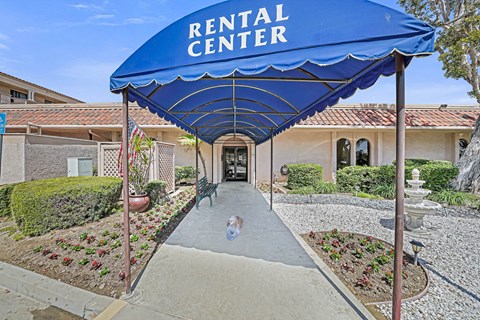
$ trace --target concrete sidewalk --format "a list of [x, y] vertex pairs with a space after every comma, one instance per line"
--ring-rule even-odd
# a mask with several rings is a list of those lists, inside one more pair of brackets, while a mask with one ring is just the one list
[[[327, 270], [322, 270], [323, 264], [319, 267], [306, 252], [301, 244], [274, 212], [270, 212], [268, 204], [260, 193], [247, 183], [223, 183], [218, 188], [219, 197], [214, 200], [214, 206], [209, 208], [209, 200], [201, 201], [200, 210], [193, 209], [152, 259], [137, 284], [129, 305], [118, 310], [109, 310], [110, 315], [102, 314], [103, 319], [129, 319], [132, 315], [153, 319], [153, 311], [157, 319], [201, 319], [208, 320], [223, 319], [374, 319], [365, 307]], [[232, 215], [240, 215], [245, 221], [240, 235], [235, 241], [226, 240], [226, 221]]]
[[[213, 207], [209, 207], [209, 200], [201, 201], [200, 210], [193, 209], [186, 217], [151, 260], [144, 272], [135, 284], [133, 297], [127, 301], [116, 300], [95, 294], [16, 267], [0, 262], [0, 285], [13, 291], [40, 302], [58, 307], [88, 319], [94, 318], [99, 320], [155, 319], [165, 320], [178, 319], [214, 320], [245, 319], [375, 319], [364, 306], [354, 297], [300, 238], [293, 234], [274, 212], [270, 212], [268, 204], [260, 193], [247, 183], [225, 183], [220, 185]], [[226, 221], [232, 215], [238, 215], [244, 218], [244, 226], [239, 237], [233, 241], [226, 240]]]

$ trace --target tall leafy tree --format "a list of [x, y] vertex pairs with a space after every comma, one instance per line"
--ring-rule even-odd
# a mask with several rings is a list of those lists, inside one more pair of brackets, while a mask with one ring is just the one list
[[[194, 135], [190, 134], [186, 134], [181, 136], [177, 139], [184, 151], [188, 152], [192, 150], [195, 150], [196, 146], [196, 139]], [[205, 159], [201, 151], [200, 146], [202, 142], [199, 138], [199, 143], [198, 154], [201, 160], [203, 168], [204, 174], [205, 177], [207, 174], [206, 164]]]
[[[471, 91], [467, 93], [480, 104], [480, 79], [479, 74], [480, 64], [480, 0], [399, 0], [398, 3], [405, 8], [406, 12], [412, 14], [420, 19], [429, 23], [433, 26], [439, 28], [438, 35], [434, 48], [439, 52], [439, 59], [443, 64], [446, 78], [463, 79], [471, 86]], [[480, 192], [480, 116], [476, 122], [476, 126], [470, 143], [462, 157], [457, 164], [460, 172], [454, 184], [457, 190]]]

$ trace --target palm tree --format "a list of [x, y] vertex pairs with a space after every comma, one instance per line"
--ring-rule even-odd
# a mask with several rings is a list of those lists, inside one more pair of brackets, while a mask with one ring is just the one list
[[[196, 145], [196, 139], [194, 135], [190, 134], [187, 134], [180, 136], [177, 140], [180, 144], [182, 148], [185, 152], [188, 152], [195, 149]], [[201, 154], [200, 146], [202, 142], [199, 138], [198, 140], [198, 154], [201, 160], [203, 167], [205, 177], [207, 174], [205, 159], [202, 153]]]

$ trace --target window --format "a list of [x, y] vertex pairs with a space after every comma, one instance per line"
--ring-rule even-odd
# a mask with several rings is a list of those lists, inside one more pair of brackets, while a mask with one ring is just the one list
[[359, 166], [369, 166], [370, 164], [370, 145], [368, 140], [366, 139], [361, 139], [357, 141], [356, 146], [356, 165]]
[[350, 142], [346, 139], [339, 139], [337, 142], [337, 170], [340, 169], [344, 168], [351, 165], [350, 154], [351, 146]]
[[468, 144], [467, 140], [463, 139], [460, 139], [459, 142], [459, 157], [460, 159], [463, 155], [465, 151], [468, 146]]
[[20, 92], [15, 90], [10, 90], [11, 97], [16, 98], [27, 99], [28, 97], [29, 96], [25, 93]]

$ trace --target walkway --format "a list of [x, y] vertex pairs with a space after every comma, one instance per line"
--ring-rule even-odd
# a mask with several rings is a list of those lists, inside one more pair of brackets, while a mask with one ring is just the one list
[[[193, 209], [151, 260], [135, 288], [135, 294], [128, 305], [120, 303], [109, 308], [98, 318], [105, 319], [112, 317], [117, 320], [137, 318], [160, 319], [196, 319], [200, 320], [231, 319], [370, 319], [374, 319], [359, 302], [320, 264], [320, 269], [276, 214], [269, 211], [269, 206], [261, 194], [247, 183], [224, 183], [218, 187], [218, 198], [214, 199], [213, 207], [209, 207], [208, 199], [201, 201], [200, 210]], [[225, 233], [227, 219], [232, 215], [238, 215], [244, 218], [244, 226], [239, 237], [233, 241], [227, 241]], [[114, 310], [124, 306], [120, 311]]]

